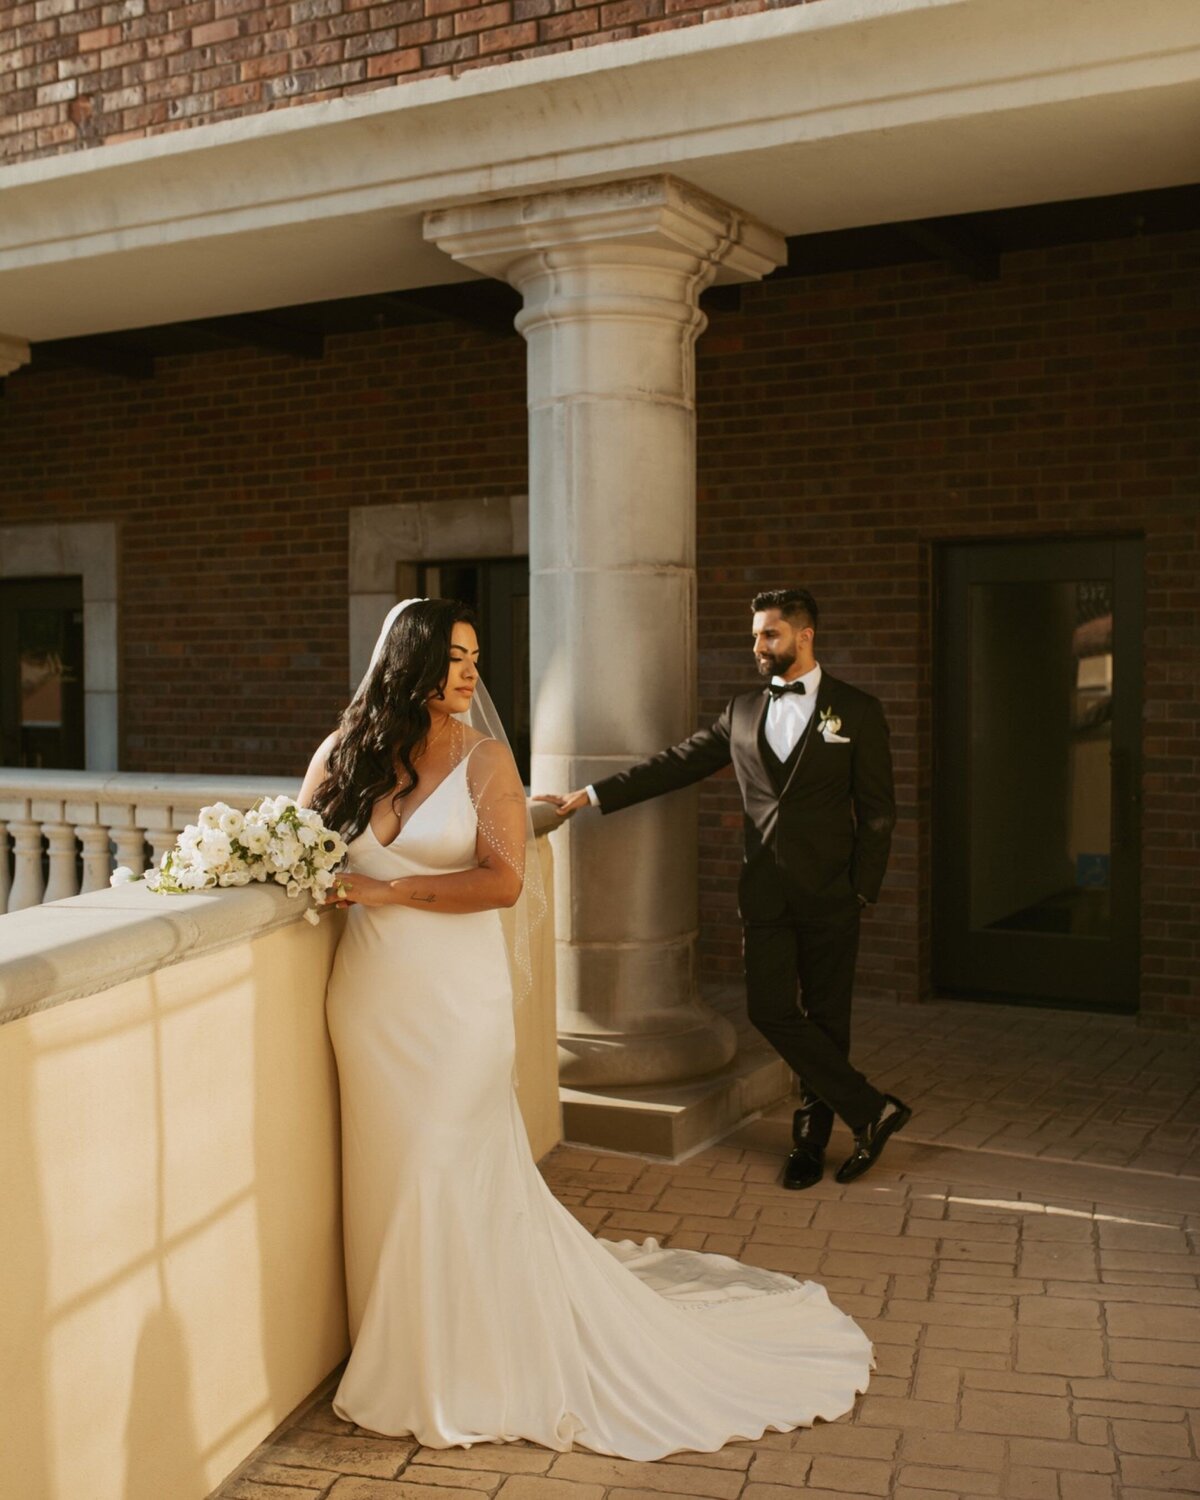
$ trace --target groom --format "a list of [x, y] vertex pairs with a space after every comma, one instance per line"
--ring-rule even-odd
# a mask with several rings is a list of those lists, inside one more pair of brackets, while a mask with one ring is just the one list
[[819, 609], [806, 589], [761, 592], [753, 599], [753, 647], [758, 670], [769, 686], [734, 697], [716, 722], [683, 742], [587, 788], [553, 800], [564, 818], [590, 803], [606, 814], [701, 780], [732, 762], [744, 805], [745, 858], [739, 884], [749, 1018], [801, 1079], [801, 1101], [793, 1120], [793, 1149], [784, 1168], [783, 1186], [799, 1190], [819, 1182], [835, 1113], [854, 1133], [854, 1150], [836, 1171], [838, 1182], [852, 1182], [874, 1163], [890, 1136], [908, 1122], [912, 1111], [895, 1097], [878, 1092], [849, 1062], [851, 1000], [861, 911], [875, 902], [885, 872], [895, 814], [888, 729], [879, 700], [823, 671], [813, 654]]

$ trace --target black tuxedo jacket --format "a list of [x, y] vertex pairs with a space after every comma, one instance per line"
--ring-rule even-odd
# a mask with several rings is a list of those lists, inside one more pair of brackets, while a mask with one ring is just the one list
[[[877, 898], [888, 858], [895, 813], [889, 731], [879, 700], [823, 671], [812, 718], [782, 786], [777, 784], [762, 755], [760, 735], [769, 698], [765, 689], [734, 696], [716, 722], [683, 742], [593, 785], [604, 814], [702, 780], [732, 762], [742, 795], [744, 812], [745, 862], [738, 889], [741, 914], [750, 920], [778, 915], [781, 899], [795, 912], [814, 911], [861, 896], [872, 903]], [[818, 731], [823, 712], [842, 720], [837, 732], [847, 743], [831, 742]]]

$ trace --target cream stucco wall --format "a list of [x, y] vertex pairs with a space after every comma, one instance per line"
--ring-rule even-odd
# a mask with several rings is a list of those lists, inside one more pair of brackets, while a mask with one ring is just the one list
[[206, 1495], [333, 1367], [347, 1349], [340, 1234], [336, 1072], [325, 1034], [323, 991], [335, 928], [300, 923], [0, 1026], [0, 1179], [3, 1183], [0, 1315], [4, 1336], [0, 1437], [7, 1482], [20, 1475], [22, 1495], [48, 1500], [190, 1500]]
[[[0, 918], [0, 1494], [42, 1500], [203, 1500], [348, 1352], [342, 1264], [337, 1074], [324, 1019], [324, 987], [342, 918], [333, 913], [314, 929], [278, 888], [254, 887], [166, 900], [137, 887], [98, 892]], [[560, 1139], [555, 1058], [552, 921], [539, 934], [533, 1000], [521, 1009], [517, 1060], [523, 1109], [538, 1156]], [[552, 879], [548, 841], [538, 839], [545, 879]]]

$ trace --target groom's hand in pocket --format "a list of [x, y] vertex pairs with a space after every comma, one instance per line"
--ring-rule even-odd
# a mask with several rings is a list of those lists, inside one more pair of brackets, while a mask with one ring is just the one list
[[564, 795], [548, 794], [539, 794], [532, 800], [550, 803], [555, 806], [560, 818], [566, 819], [578, 811], [591, 805], [587, 790], [579, 790]]

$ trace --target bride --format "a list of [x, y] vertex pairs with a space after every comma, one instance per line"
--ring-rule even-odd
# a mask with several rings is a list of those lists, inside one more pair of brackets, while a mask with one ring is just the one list
[[711, 1254], [595, 1239], [549, 1192], [533, 1161], [513, 1087], [514, 993], [529, 982], [523, 962], [511, 963], [499, 912], [520, 902], [529, 835], [524, 788], [478, 677], [479, 646], [472, 613], [452, 600], [408, 600], [391, 610], [360, 688], [308, 769], [299, 800], [342, 831], [350, 849], [345, 870], [330, 897], [349, 909], [329, 981], [326, 1006], [341, 1092], [345, 1261], [352, 1352], [332, 1403], [338, 1416], [379, 1434], [408, 1435], [435, 1448], [524, 1439], [564, 1452], [576, 1444], [603, 1454], [648, 1460], [840, 1417], [867, 1386], [872, 1347], [862, 1330], [831, 1304], [822, 1287]]

